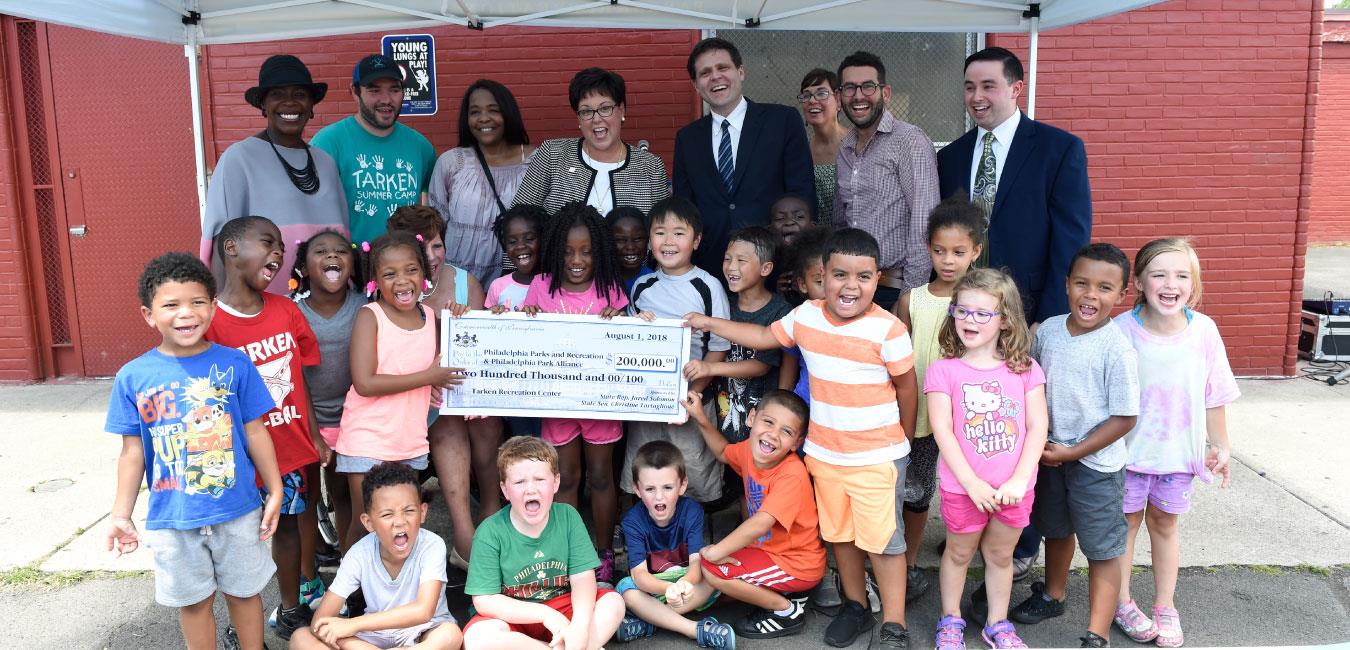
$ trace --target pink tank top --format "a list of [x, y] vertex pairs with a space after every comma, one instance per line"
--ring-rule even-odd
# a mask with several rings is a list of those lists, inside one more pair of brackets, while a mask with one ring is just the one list
[[[342, 455], [366, 457], [389, 461], [408, 460], [428, 453], [427, 416], [432, 394], [429, 386], [391, 395], [370, 397], [359, 395], [353, 385], [346, 396], [336, 449]], [[421, 328], [411, 331], [403, 329], [389, 320], [384, 311], [376, 302], [362, 306], [374, 312], [377, 324], [377, 361], [376, 374], [405, 375], [425, 370], [436, 358], [437, 339], [434, 315], [430, 308], [419, 304], [426, 318]]]

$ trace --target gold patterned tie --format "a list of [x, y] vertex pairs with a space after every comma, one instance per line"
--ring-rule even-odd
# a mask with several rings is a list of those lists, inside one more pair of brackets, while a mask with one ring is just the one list
[[974, 262], [976, 267], [988, 267], [991, 248], [988, 238], [989, 225], [997, 193], [997, 161], [992, 148], [995, 141], [994, 133], [990, 131], [985, 133], [983, 140], [983, 149], [978, 163], [971, 200], [983, 208], [985, 213], [985, 241], [981, 256]]

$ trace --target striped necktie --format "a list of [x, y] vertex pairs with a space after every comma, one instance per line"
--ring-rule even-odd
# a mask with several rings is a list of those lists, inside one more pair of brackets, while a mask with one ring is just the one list
[[971, 197], [973, 202], [981, 206], [985, 213], [985, 243], [980, 257], [976, 260], [974, 265], [978, 267], [988, 267], [991, 249], [988, 239], [989, 226], [997, 192], [997, 161], [992, 148], [995, 141], [994, 133], [990, 131], [985, 133], [983, 140], [983, 149], [977, 166], [973, 192]]
[[733, 193], [733, 180], [734, 164], [729, 127], [729, 120], [723, 119], [721, 123], [721, 133], [718, 151], [718, 169], [728, 193]]

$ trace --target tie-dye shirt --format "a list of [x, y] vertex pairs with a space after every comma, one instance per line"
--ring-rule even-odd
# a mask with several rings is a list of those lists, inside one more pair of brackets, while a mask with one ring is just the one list
[[1136, 425], [1125, 438], [1129, 456], [1127, 470], [1150, 474], [1191, 473], [1209, 482], [1213, 478], [1205, 468], [1207, 429], [1206, 410], [1232, 403], [1240, 394], [1217, 327], [1212, 319], [1198, 312], [1189, 312], [1190, 322], [1182, 332], [1169, 336], [1159, 336], [1144, 330], [1137, 308], [1114, 319], [1136, 350], [1141, 391], [1139, 416]]

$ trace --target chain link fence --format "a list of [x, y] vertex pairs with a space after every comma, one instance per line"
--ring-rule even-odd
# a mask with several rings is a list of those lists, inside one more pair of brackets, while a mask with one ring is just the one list
[[921, 127], [938, 146], [954, 140], [970, 128], [963, 104], [963, 59], [977, 49], [979, 34], [748, 30], [721, 30], [715, 34], [734, 43], [742, 53], [746, 70], [745, 95], [755, 100], [796, 106], [801, 79], [810, 69], [819, 67], [834, 71], [845, 56], [859, 49], [879, 55], [887, 69], [887, 80], [893, 90], [888, 108], [898, 118]]

